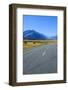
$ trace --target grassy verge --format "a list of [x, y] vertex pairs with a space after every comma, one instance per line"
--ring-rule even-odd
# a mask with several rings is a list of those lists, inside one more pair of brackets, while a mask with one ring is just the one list
[[26, 40], [28, 41], [23, 41], [23, 48], [27, 49], [30, 48], [37, 47], [42, 45], [46, 45], [56, 43], [58, 41], [54, 40], [32, 40], [30, 41]]

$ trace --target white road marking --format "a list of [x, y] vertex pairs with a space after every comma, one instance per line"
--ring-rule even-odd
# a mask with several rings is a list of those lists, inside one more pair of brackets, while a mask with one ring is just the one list
[[43, 57], [46, 53], [45, 50], [42, 54]]

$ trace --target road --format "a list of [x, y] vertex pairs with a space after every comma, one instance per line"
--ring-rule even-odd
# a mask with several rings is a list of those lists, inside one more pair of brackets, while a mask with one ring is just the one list
[[33, 48], [28, 50], [24, 52], [23, 61], [23, 74], [37, 74], [52, 73], [57, 73], [57, 45], [55, 44], [48, 44], [50, 45], [45, 45]]

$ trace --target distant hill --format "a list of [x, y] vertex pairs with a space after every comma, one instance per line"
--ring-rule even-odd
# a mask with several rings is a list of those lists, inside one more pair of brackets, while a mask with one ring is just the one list
[[48, 38], [46, 36], [34, 30], [27, 30], [23, 32], [23, 38], [26, 40], [46, 40]]
[[50, 37], [50, 39], [55, 40], [57, 40], [57, 36], [52, 36], [54, 37]]

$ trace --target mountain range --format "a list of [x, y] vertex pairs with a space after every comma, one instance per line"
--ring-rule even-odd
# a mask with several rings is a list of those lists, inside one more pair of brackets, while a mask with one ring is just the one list
[[57, 36], [54, 36], [49, 38], [46, 36], [34, 30], [27, 30], [23, 32], [23, 36], [24, 40], [44, 40], [53, 39], [53, 40], [57, 39]]
[[54, 36], [49, 39], [57, 40], [57, 36]]

